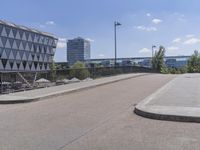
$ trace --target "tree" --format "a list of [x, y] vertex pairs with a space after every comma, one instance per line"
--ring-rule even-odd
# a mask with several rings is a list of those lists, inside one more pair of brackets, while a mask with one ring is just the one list
[[54, 81], [56, 80], [56, 70], [57, 68], [55, 62], [53, 61], [51, 65], [50, 63], [50, 72], [51, 80]]
[[200, 73], [200, 53], [196, 50], [195, 49], [194, 53], [188, 61], [188, 72], [192, 73], [196, 73], [194, 72], [199, 73]]
[[79, 61], [77, 61], [72, 67], [70, 71], [70, 77], [73, 77], [71, 78], [75, 77], [81, 80], [82, 80], [90, 76], [90, 72], [88, 70], [85, 66], [85, 64]]
[[160, 46], [158, 52], [155, 52], [155, 54], [153, 58], [152, 59], [152, 68], [157, 71], [161, 72], [162, 68], [164, 67], [164, 63], [165, 49], [163, 46]]

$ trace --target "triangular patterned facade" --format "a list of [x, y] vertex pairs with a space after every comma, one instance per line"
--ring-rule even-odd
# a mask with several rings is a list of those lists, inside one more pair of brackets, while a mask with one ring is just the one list
[[52, 36], [47, 35], [42, 33], [43, 32], [38, 32], [35, 30], [24, 28], [26, 27], [16, 26], [15, 24], [9, 23], [11, 24], [4, 23], [4, 21], [0, 21], [0, 71], [33, 71], [33, 72], [38, 71], [45, 71], [49, 70], [49, 64], [52, 63], [50, 48], [51, 49], [56, 47], [52, 47], [52, 42], [57, 39]]

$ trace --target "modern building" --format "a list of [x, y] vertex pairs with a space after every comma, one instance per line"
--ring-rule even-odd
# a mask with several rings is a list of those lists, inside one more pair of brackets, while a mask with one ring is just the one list
[[[117, 58], [117, 62], [118, 66], [138, 66], [150, 68], [152, 64], [151, 63], [151, 57], [136, 57], [134, 58]], [[168, 56], [164, 58], [165, 65], [169, 68], [181, 68], [186, 66], [188, 61], [190, 57], [191, 56]], [[100, 65], [104, 67], [110, 67], [114, 66], [114, 58], [109, 58], [107, 59], [90, 59], [85, 61], [86, 65], [90, 67], [97, 65]]]
[[37, 30], [18, 25], [4, 21], [0, 21], [0, 73], [7, 72], [46, 72], [50, 70], [50, 65], [53, 61], [53, 58], [55, 51], [57, 43], [57, 38], [50, 34], [49, 33], [41, 32]]
[[165, 61], [165, 65], [169, 68], [181, 68], [187, 66], [189, 58], [180, 58], [174, 59], [176, 58], [172, 58], [170, 59], [166, 59]]
[[67, 60], [70, 66], [71, 66], [78, 61], [84, 61], [90, 59], [90, 41], [87, 40], [80, 37], [70, 40], [68, 40], [67, 45]]

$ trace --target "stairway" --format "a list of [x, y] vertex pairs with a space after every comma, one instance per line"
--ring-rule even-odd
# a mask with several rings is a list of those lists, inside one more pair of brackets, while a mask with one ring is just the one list
[[32, 86], [23, 76], [20, 72], [17, 72], [17, 76], [18, 74], [20, 78], [31, 88]]

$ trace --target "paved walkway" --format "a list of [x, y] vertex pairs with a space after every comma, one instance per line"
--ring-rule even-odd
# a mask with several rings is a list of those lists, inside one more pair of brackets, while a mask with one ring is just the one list
[[61, 95], [86, 89], [92, 88], [97, 86], [101, 86], [106, 84], [110, 84], [111, 83], [129, 79], [141, 76], [148, 75], [147, 73], [135, 73], [133, 74], [126, 74], [108, 77], [97, 79], [95, 80], [82, 82], [74, 83], [63, 85], [51, 87], [26, 91], [16, 93], [12, 93], [0, 96], [0, 104], [7, 104], [20, 103], [24, 103], [36, 101], [47, 98]]
[[200, 128], [199, 124], [190, 124], [169, 122], [157, 121], [143, 118], [133, 114], [134, 105], [148, 96], [174, 78], [174, 75], [152, 74], [101, 86], [82, 91], [55, 97], [33, 103], [6, 105], [0, 105], [0, 150], [164, 150], [187, 150], [185, 149], [199, 150], [200, 144]]
[[188, 122], [200, 122], [200, 74], [186, 74], [179, 76], [170, 82], [153, 94], [145, 99], [136, 106], [135, 111], [138, 115], [149, 118], [163, 120], [179, 121]]

